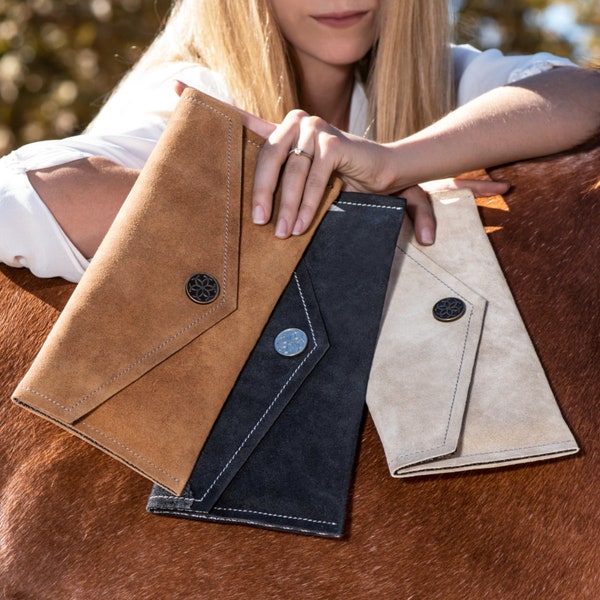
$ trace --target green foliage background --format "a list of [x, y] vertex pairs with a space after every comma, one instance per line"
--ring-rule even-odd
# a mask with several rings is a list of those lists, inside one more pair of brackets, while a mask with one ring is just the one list
[[[0, 156], [25, 142], [67, 136], [79, 132], [92, 118], [108, 93], [151, 41], [169, 10], [170, 0], [0, 0]], [[573, 58], [582, 64], [600, 56], [600, 3], [595, 0], [572, 0], [561, 3], [572, 5], [580, 23], [586, 24], [588, 36], [582, 50], [570, 38], [562, 37], [543, 28], [537, 20], [541, 12], [558, 0], [452, 0], [456, 10], [456, 42], [470, 42], [483, 50], [489, 43], [491, 33], [495, 46], [506, 52], [530, 53], [541, 49]]]

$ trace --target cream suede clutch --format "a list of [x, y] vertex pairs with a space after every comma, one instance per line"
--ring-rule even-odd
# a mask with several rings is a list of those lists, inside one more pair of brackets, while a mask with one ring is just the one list
[[436, 241], [432, 247], [414, 246], [410, 223], [405, 222], [399, 239], [367, 395], [368, 406], [382, 442], [391, 474], [400, 477], [506, 465], [568, 455], [578, 451], [578, 446], [563, 418], [481, 223], [473, 195], [467, 190], [436, 193], [432, 198], [438, 226]]

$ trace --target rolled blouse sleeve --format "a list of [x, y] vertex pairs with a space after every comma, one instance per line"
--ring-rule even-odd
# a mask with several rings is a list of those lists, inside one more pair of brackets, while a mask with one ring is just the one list
[[163, 65], [126, 86], [112, 98], [84, 134], [60, 140], [44, 141], [28, 144], [0, 159], [0, 262], [13, 267], [27, 267], [38, 277], [61, 277], [72, 282], [79, 281], [89, 263], [68, 238], [31, 184], [27, 175], [28, 171], [47, 168], [94, 156], [103, 157], [128, 168], [141, 169], [155, 146], [178, 99], [174, 91], [174, 80], [179, 79], [225, 101], [230, 101], [222, 82], [209, 71], [197, 65]]
[[35, 276], [42, 277], [60, 276], [71, 282], [78, 282], [89, 263], [71, 242], [62, 230], [44, 203], [34, 191], [20, 162], [13, 154], [0, 160], [0, 261], [12, 267], [25, 267], [30, 269]]
[[37, 277], [50, 277], [59, 276], [71, 282], [78, 282], [89, 263], [72, 243], [29, 181], [27, 172], [56, 166], [93, 156], [101, 156], [125, 167], [141, 169], [145, 163], [164, 127], [150, 124], [143, 129], [122, 134], [98, 135], [84, 134], [60, 140], [35, 142], [24, 146], [0, 159], [0, 261], [10, 266], [29, 268]]
[[460, 106], [494, 88], [511, 83], [559, 67], [576, 67], [577, 65], [568, 59], [543, 52], [530, 55], [506, 55], [495, 49], [480, 51], [469, 45], [460, 45], [452, 47], [452, 54], [456, 92], [457, 105]]

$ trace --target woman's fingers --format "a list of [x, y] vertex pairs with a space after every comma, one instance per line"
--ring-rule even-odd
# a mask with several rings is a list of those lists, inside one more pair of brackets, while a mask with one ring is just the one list
[[276, 187], [280, 183], [281, 192], [276, 224], [276, 236], [282, 238], [304, 233], [312, 221], [320, 203], [331, 174], [335, 169], [328, 152], [327, 136], [331, 137], [330, 126], [320, 118], [310, 116], [303, 111], [297, 110], [288, 114], [284, 120], [268, 137], [260, 153], [255, 173], [253, 196], [253, 217], [255, 223], [266, 223], [272, 216], [272, 205]]
[[[305, 189], [315, 155], [315, 132], [309, 127], [304, 126], [299, 122], [297, 138], [287, 153], [286, 159], [281, 178], [281, 197], [275, 232], [276, 237], [286, 238], [294, 232], [302, 228], [302, 223], [299, 223], [298, 215], [301, 205], [304, 201]], [[305, 115], [298, 115], [300, 122]]]
[[[260, 152], [255, 170], [252, 200], [252, 209], [253, 219], [256, 224], [263, 224], [271, 220], [274, 195], [283, 167], [287, 161], [289, 150], [293, 147], [298, 136], [298, 121], [301, 116], [301, 111], [291, 111], [286, 117], [282, 123], [275, 128], [267, 138]], [[279, 237], [287, 237], [289, 234], [283, 236], [280, 231]], [[289, 219], [289, 215], [285, 215], [286, 219]], [[288, 228], [293, 224], [288, 224]]]
[[[244, 126], [266, 138], [258, 158], [254, 177], [252, 199], [252, 219], [255, 224], [265, 224], [273, 218], [273, 202], [278, 183], [281, 189], [280, 198], [274, 234], [281, 239], [304, 233], [312, 223], [332, 174], [337, 170], [344, 181], [344, 189], [380, 193], [391, 193], [391, 187], [381, 175], [381, 168], [385, 161], [385, 146], [344, 134], [318, 117], [311, 116], [300, 110], [291, 111], [279, 126], [236, 108], [241, 115]], [[428, 245], [433, 243], [435, 236], [435, 221], [431, 204], [426, 192], [417, 185], [402, 192], [408, 202], [408, 211], [413, 220], [416, 237], [420, 244]], [[180, 96], [188, 85], [178, 80], [175, 84], [175, 91]], [[463, 183], [452, 183], [457, 187]]]
[[291, 233], [294, 235], [300, 235], [308, 229], [314, 218], [320, 205], [331, 175], [334, 169], [329, 167], [327, 161], [322, 156], [322, 154], [318, 148], [319, 161], [312, 163], [307, 179], [306, 179], [301, 203], [298, 210], [294, 226]]
[[511, 186], [509, 182], [486, 180], [456, 179], [454, 181], [456, 189], [469, 188], [475, 196], [485, 197], [504, 194], [508, 192]]
[[416, 239], [421, 245], [430, 245], [434, 243], [436, 226], [435, 218], [432, 205], [428, 194], [438, 191], [467, 188], [471, 189], [475, 196], [484, 197], [507, 193], [511, 186], [508, 182], [484, 180], [449, 178], [451, 179], [437, 180], [409, 188], [401, 193], [407, 200], [407, 211], [413, 222]]
[[282, 173], [281, 190], [281, 202], [279, 214], [291, 227], [285, 233], [283, 227], [276, 234], [300, 235], [306, 231], [312, 222], [321, 202], [331, 175], [336, 165], [332, 163], [332, 156], [330, 150], [331, 126], [318, 117], [303, 117], [301, 121], [297, 143], [288, 153], [287, 160]]
[[262, 137], [267, 138], [272, 134], [276, 127], [276, 125], [272, 123], [254, 115], [236, 107], [234, 107], [242, 116], [242, 122], [245, 127], [250, 130], [253, 131]]
[[435, 232], [436, 224], [433, 209], [428, 194], [419, 186], [414, 186], [403, 191], [400, 195], [407, 199], [407, 211], [412, 220], [416, 239], [421, 245], [432, 245], [435, 240]]
[[181, 81], [180, 80], [176, 80], [175, 82], [174, 89], [177, 95], [181, 96], [184, 90], [189, 86]]
[[[273, 203], [277, 185], [281, 186], [280, 203], [276, 217], [275, 236], [283, 238], [304, 233], [313, 220], [335, 166], [328, 160], [327, 137], [335, 139], [339, 133], [322, 119], [308, 115], [305, 111], [297, 110], [291, 111], [280, 125], [276, 125], [238, 108], [234, 107], [242, 116], [243, 126], [266, 139], [258, 158], [253, 185], [252, 202], [252, 219], [255, 224], [265, 224], [272, 219]], [[174, 85], [175, 92], [180, 96], [188, 85], [178, 79]]]

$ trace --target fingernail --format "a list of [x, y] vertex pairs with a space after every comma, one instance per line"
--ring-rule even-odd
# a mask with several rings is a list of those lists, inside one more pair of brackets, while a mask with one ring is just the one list
[[262, 206], [257, 205], [253, 209], [252, 214], [253, 222], [256, 224], [265, 224], [266, 222], [265, 212]]
[[434, 242], [434, 230], [428, 227], [426, 227], [421, 230], [421, 243], [424, 245], [432, 245]]
[[292, 232], [292, 235], [299, 235], [303, 233], [304, 231], [304, 223], [301, 219], [297, 219]]
[[288, 235], [288, 228], [287, 223], [284, 218], [280, 218], [277, 223], [275, 231], [275, 236], [279, 238], [286, 238]]

